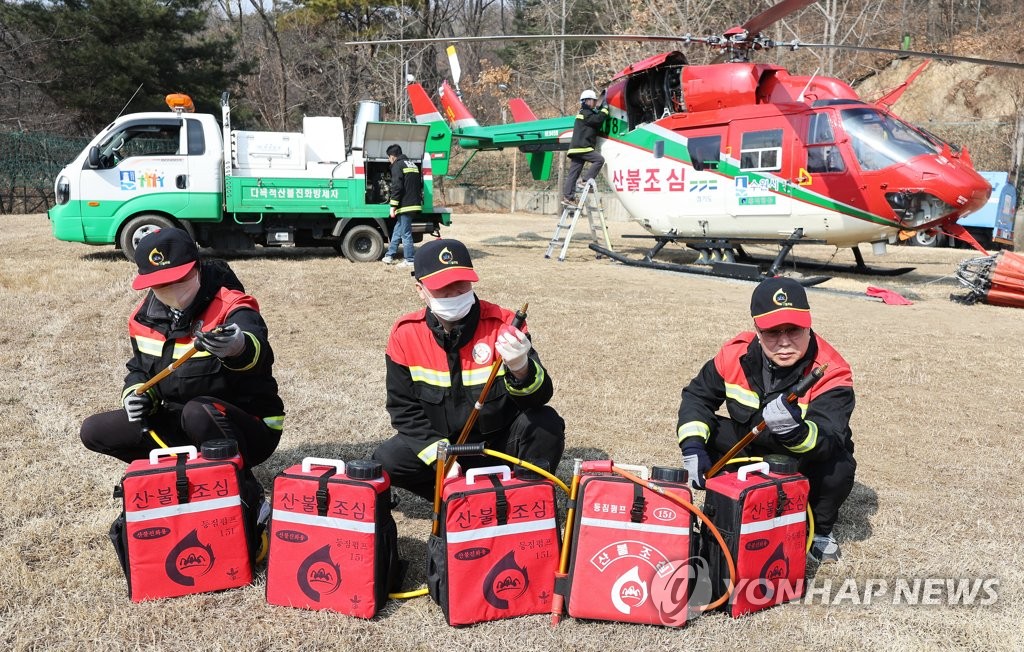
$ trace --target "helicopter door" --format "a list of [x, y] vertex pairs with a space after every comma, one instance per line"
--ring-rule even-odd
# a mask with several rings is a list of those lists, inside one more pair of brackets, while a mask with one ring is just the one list
[[784, 129], [773, 129], [742, 133], [739, 162], [739, 171], [733, 181], [734, 187], [730, 206], [732, 214], [737, 217], [780, 216], [790, 215], [792, 210], [792, 201], [789, 195], [780, 193], [785, 182], [778, 176], [782, 168]]
[[828, 113], [822, 113], [812, 114], [809, 119], [808, 137], [806, 146], [807, 158], [806, 171], [812, 175], [835, 173], [842, 173], [846, 171], [846, 166], [840, 149], [836, 144], [834, 132], [830, 122]]

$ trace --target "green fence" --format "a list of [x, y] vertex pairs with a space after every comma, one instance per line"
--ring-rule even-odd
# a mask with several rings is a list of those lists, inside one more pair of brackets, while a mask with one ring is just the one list
[[88, 138], [72, 138], [50, 134], [19, 132], [0, 132], [0, 214], [45, 212], [54, 202], [54, 181], [60, 170], [78, 155], [88, 142]]

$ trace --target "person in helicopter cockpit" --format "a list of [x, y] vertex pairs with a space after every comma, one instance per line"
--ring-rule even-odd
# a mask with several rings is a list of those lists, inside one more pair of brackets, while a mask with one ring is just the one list
[[[779, 277], [763, 280], [754, 290], [751, 301], [754, 332], [743, 332], [726, 343], [683, 390], [677, 425], [677, 441], [684, 454], [684, 465], [700, 487], [709, 468], [763, 419], [768, 429], [737, 455], [742, 456], [781, 453], [797, 459], [800, 471], [811, 483], [808, 501], [814, 515], [815, 533], [810, 554], [820, 562], [838, 562], [841, 552], [832, 532], [840, 508], [853, 487], [856, 466], [849, 422], [855, 403], [852, 372], [846, 361], [829, 343], [811, 329], [811, 315], [804, 288], [792, 279]], [[785, 401], [791, 390], [809, 371], [828, 363], [827, 372], [796, 404]], [[724, 402], [730, 416], [726, 417], [715, 414]]]

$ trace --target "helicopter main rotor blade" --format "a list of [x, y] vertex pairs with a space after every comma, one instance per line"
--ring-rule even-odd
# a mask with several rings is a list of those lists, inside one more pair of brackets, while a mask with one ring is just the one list
[[756, 35], [776, 22], [795, 12], [815, 3], [818, 0], [784, 0], [748, 20], [740, 27], [752, 36]]
[[579, 41], [604, 41], [608, 40], [623, 41], [666, 41], [687, 42], [697, 40], [686, 36], [656, 35], [589, 34], [553, 34], [549, 35], [497, 35], [402, 39], [346, 42], [345, 45], [381, 45], [404, 44], [449, 43], [484, 42], [505, 40], [526, 41], [558, 40]]
[[1024, 63], [995, 60], [948, 54], [886, 48], [840, 44], [807, 43], [796, 41], [785, 43], [777, 43], [775, 47], [789, 47], [794, 50], [801, 47], [835, 49], [895, 55], [900, 56], [911, 56], [931, 59], [961, 62], [1000, 67], [1019, 69], [1024, 69]]
[[[717, 47], [727, 47], [720, 37], [699, 37], [688, 34], [682, 36], [662, 35], [594, 34], [552, 34], [548, 35], [496, 35], [438, 38], [425, 38], [346, 42], [345, 45], [373, 45], [482, 42], [509, 40], [524, 41], [568, 40], [573, 41], [614, 41], [703, 43]], [[808, 43], [795, 40], [787, 42], [763, 41], [764, 49], [787, 47], [794, 50], [802, 47], [847, 50], [901, 56], [910, 56], [1019, 69], [1024, 69], [1024, 63], [1003, 61], [929, 52], [839, 44]], [[787, 14], [813, 3], [816, 0], [785, 0], [747, 22], [741, 27], [733, 28], [730, 32], [748, 30], [751, 40], [756, 34], [753, 29], [762, 29]], [[767, 23], [762, 18], [769, 15], [774, 18]], [[715, 60], [719, 62], [729, 55], [724, 55]], [[787, 11], [779, 10], [784, 7]]]

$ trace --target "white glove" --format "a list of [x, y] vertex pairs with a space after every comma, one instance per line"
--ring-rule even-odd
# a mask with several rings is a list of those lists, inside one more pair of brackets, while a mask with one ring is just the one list
[[135, 389], [133, 388], [123, 397], [123, 406], [126, 412], [129, 422], [136, 422], [141, 421], [144, 416], [151, 412], [153, 406], [153, 402], [150, 396], [146, 394], [139, 395], [135, 393]]
[[763, 408], [762, 417], [770, 431], [777, 435], [787, 435], [801, 426], [802, 420], [799, 407], [786, 401], [786, 395], [781, 395]]
[[495, 350], [503, 359], [506, 366], [513, 374], [525, 369], [529, 362], [528, 355], [532, 348], [532, 344], [526, 334], [513, 326], [504, 326], [501, 331], [495, 343]]
[[221, 327], [220, 332], [213, 331], [196, 333], [196, 340], [197, 348], [204, 350], [221, 359], [234, 357], [239, 355], [245, 350], [245, 334], [237, 324], [231, 323]]

